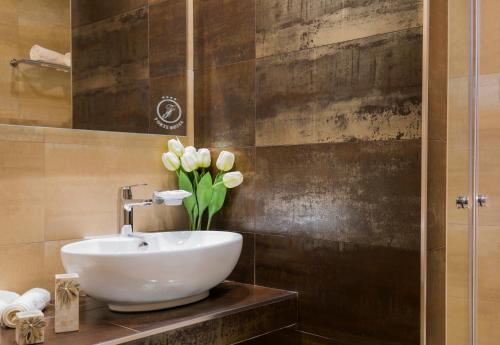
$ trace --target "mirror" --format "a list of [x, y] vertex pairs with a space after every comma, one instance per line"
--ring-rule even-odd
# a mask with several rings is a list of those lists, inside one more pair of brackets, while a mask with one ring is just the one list
[[173, 2], [138, 0], [128, 1], [68, 0], [7, 0], [0, 9], [0, 48], [2, 52], [2, 85], [0, 89], [0, 124], [53, 127], [92, 130], [156, 134], [186, 135], [187, 114], [192, 106], [185, 96], [190, 94], [192, 80], [187, 80], [186, 37], [186, 3], [177, 1]]

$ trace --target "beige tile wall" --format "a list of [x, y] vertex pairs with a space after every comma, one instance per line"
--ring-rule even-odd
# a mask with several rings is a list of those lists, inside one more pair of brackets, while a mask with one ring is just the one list
[[[166, 150], [167, 136], [84, 131], [61, 129], [0, 125], [0, 289], [10, 289], [20, 292], [35, 286], [51, 288], [54, 274], [63, 272], [58, 252], [62, 245], [89, 235], [112, 234], [117, 232], [117, 207], [118, 187], [138, 183], [148, 183], [147, 187], [137, 189], [136, 197], [149, 197], [153, 191], [177, 187], [175, 176], [165, 170], [161, 162], [161, 153]], [[147, 209], [136, 209], [135, 222], [137, 230], [146, 231], [184, 228], [187, 223], [183, 207], [154, 206]]]
[[16, 68], [10, 66], [9, 61], [13, 58], [27, 58], [31, 47], [36, 43], [50, 49], [65, 53], [70, 51], [71, 40], [70, 27], [70, 0], [2, 0], [0, 10], [0, 123], [9, 124], [42, 125], [46, 126], [70, 128], [72, 124], [71, 109], [71, 74], [34, 66], [20, 65]]

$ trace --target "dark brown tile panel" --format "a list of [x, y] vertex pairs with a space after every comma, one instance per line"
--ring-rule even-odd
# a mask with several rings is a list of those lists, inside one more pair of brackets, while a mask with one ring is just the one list
[[342, 343], [380, 345], [384, 344], [417, 345], [419, 340], [419, 252], [385, 247], [357, 245], [352, 243], [313, 239], [304, 233], [304, 236], [288, 236], [256, 235], [256, 283], [268, 286], [299, 291], [299, 329], [311, 333], [334, 339]]
[[272, 145], [288, 145], [308, 143], [403, 139], [412, 139], [421, 137], [421, 65], [422, 41], [421, 28], [416, 28], [307, 50], [274, 57], [257, 60], [256, 73], [257, 102], [256, 123], [256, 142], [257, 146]]
[[426, 315], [427, 331], [426, 335], [428, 344], [446, 344], [446, 248], [442, 247], [428, 252], [427, 277], [427, 306]]
[[268, 0], [256, 0], [257, 38], [257, 57], [261, 57], [299, 50], [381, 34], [421, 26], [422, 0], [367, 0], [333, 1], [304, 0], [296, 1]]
[[[45, 331], [45, 339], [44, 344], [51, 345], [66, 345], [70, 344], [81, 345], [91, 345], [131, 335], [138, 332], [108, 323], [101, 323], [91, 319], [81, 316], [80, 319], [80, 330], [76, 332], [61, 333], [57, 334], [54, 331], [54, 318], [46, 318], [47, 324]], [[0, 344], [5, 345], [15, 345], [15, 330], [0, 327]]]
[[326, 338], [306, 333], [301, 332], [297, 330], [297, 326], [292, 326], [276, 331], [272, 332], [268, 334], [245, 341], [239, 344], [248, 345], [276, 345], [280, 344], [293, 345], [349, 345], [340, 343], [331, 339]]
[[232, 344], [296, 323], [297, 317], [297, 306], [296, 301], [289, 299], [272, 304], [263, 306], [238, 313], [207, 321], [197, 324], [177, 329], [161, 334], [149, 337], [145, 339], [126, 343], [130, 345], [183, 345], [187, 344], [208, 345], [223, 345]]
[[147, 80], [143, 80], [127, 84], [118, 85], [107, 88], [91, 90], [73, 95], [73, 128], [78, 129], [83, 129], [113, 131], [125, 132], [148, 133], [149, 121], [148, 113], [149, 103], [149, 84]]
[[[185, 136], [187, 132], [186, 101], [186, 79], [184, 74], [179, 75], [167, 76], [156, 78], [150, 80], [150, 96], [149, 119], [149, 133]], [[166, 105], [172, 105], [171, 101], [165, 102], [167, 100], [163, 97], [172, 97], [176, 103], [180, 106], [181, 110], [180, 118], [177, 120], [179, 114], [177, 106], [171, 116], [166, 118], [169, 123], [162, 122], [159, 115], [164, 115], [167, 110]]]
[[195, 60], [196, 68], [200, 69], [216, 65], [218, 66], [247, 60], [255, 58], [255, 0], [200, 0], [195, 2]]
[[[143, 339], [131, 344], [167, 344], [162, 339], [168, 339], [168, 344], [227, 344], [253, 337], [297, 323], [297, 293], [231, 282], [225, 282], [212, 290], [210, 297], [198, 303], [162, 311], [141, 313], [121, 314], [109, 311], [104, 304], [87, 297], [81, 298], [80, 331], [58, 334], [53, 332], [53, 309], [51, 305], [45, 311], [46, 319], [48, 324], [45, 333], [45, 344], [70, 344], [87, 345], [112, 341], [113, 344], [127, 342], [122, 338], [135, 335]], [[0, 328], [0, 345], [14, 345], [15, 330]], [[138, 335], [141, 331], [150, 330], [149, 335], [155, 333], [158, 327], [166, 327], [159, 331], [159, 336]]]
[[292, 235], [307, 235], [314, 238], [335, 241], [342, 241], [365, 245], [371, 245], [418, 250], [420, 243], [420, 140], [408, 140], [406, 141], [388, 141], [265, 147], [257, 148], [255, 189], [256, 201], [256, 232]]
[[195, 107], [196, 145], [204, 147], [240, 147], [253, 146], [255, 142], [255, 60], [243, 62], [222, 67], [212, 68], [197, 72], [196, 78]]
[[185, 70], [186, 64], [186, 0], [168, 0], [160, 3], [149, 8], [149, 35], [150, 75], [152, 78], [167, 75], [176, 75], [180, 74]]
[[100, 20], [114, 16], [138, 8], [147, 4], [148, 0], [71, 0], [71, 16], [72, 26], [76, 27], [87, 24], [96, 22]]
[[[218, 156], [222, 150], [227, 150], [235, 154], [235, 162], [233, 171], [239, 171], [244, 175], [244, 180], [242, 184], [236, 188], [229, 190], [226, 196], [226, 200], [223, 208], [214, 216], [213, 223], [213, 227], [219, 229], [233, 231], [253, 232], [255, 228], [255, 148], [236, 148], [230, 147], [223, 149], [211, 149], [212, 155], [212, 162], [216, 161]], [[218, 172], [215, 168], [212, 174], [214, 175]]]
[[73, 55], [73, 92], [76, 93], [133, 82], [139, 80], [145, 80], [149, 78], [148, 57], [148, 14], [147, 9], [142, 8], [98, 22], [94, 24], [74, 29], [72, 33]]
[[447, 195], [447, 178], [446, 176], [447, 170], [446, 166], [447, 162], [447, 143], [440, 140], [429, 140], [428, 145], [428, 194], [427, 198], [428, 206], [427, 219], [428, 217], [427, 228], [428, 249], [434, 249], [442, 247], [446, 245], [446, 203], [443, 203], [443, 196]]
[[255, 242], [255, 235], [252, 233], [248, 233], [242, 232], [243, 240], [243, 245], [242, 252], [240, 256], [239, 260], [235, 268], [231, 274], [228, 278], [230, 280], [250, 284], [254, 284], [255, 281], [254, 276], [254, 264], [255, 258], [254, 254]]
[[101, 322], [108, 322], [140, 331], [144, 331], [156, 329], [160, 327], [172, 326], [173, 327], [180, 322], [199, 322], [203, 319], [213, 319], [242, 312], [243, 311], [284, 301], [291, 301], [296, 302], [297, 295], [291, 292], [244, 284], [233, 282], [226, 282], [211, 290], [210, 297], [202, 301], [183, 307], [160, 311], [128, 314], [116, 313], [104, 308], [87, 312], [87, 316]]
[[429, 138], [432, 140], [447, 140], [447, 104], [448, 82], [448, 0], [442, 0], [440, 1], [433, 1], [429, 3], [430, 8], [429, 45]]

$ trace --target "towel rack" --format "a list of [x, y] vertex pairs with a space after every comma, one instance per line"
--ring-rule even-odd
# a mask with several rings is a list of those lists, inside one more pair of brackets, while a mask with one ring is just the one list
[[15, 59], [15, 58], [10, 61], [10, 65], [14, 67], [16, 67], [20, 64], [25, 64], [32, 65], [49, 68], [59, 70], [57, 71], [69, 72], [71, 71], [71, 67], [64, 65], [56, 64], [42, 61], [26, 59]]

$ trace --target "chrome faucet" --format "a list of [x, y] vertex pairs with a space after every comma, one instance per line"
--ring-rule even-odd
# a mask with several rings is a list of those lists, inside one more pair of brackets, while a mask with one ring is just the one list
[[125, 235], [129, 235], [133, 234], [134, 229], [133, 222], [133, 211], [134, 207], [146, 207], [150, 206], [155, 202], [154, 199], [134, 199], [132, 192], [133, 187], [144, 186], [148, 184], [135, 184], [137, 185], [124, 186], [119, 189], [118, 204], [119, 219], [118, 224], [118, 230], [120, 234]]

